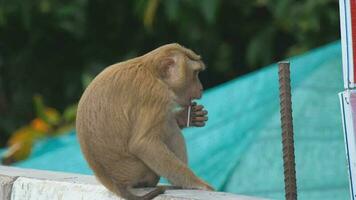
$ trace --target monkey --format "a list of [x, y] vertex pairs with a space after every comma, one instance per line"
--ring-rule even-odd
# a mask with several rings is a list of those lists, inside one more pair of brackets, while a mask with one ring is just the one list
[[[94, 78], [84, 91], [78, 105], [76, 123], [77, 136], [83, 155], [99, 181], [110, 191], [119, 196], [129, 200], [150, 199], [164, 192], [166, 188], [162, 186], [156, 186], [160, 177], [165, 177], [174, 187], [190, 189], [214, 190], [211, 186], [196, 176], [187, 164], [187, 153], [185, 141], [181, 129], [184, 125], [182, 121], [188, 107], [192, 106], [198, 116], [195, 121], [190, 122], [196, 126], [205, 126], [207, 111], [202, 109], [200, 105], [192, 104], [193, 100], [202, 98], [203, 87], [198, 74], [206, 68], [200, 56], [191, 50], [176, 43], [172, 43], [157, 48], [141, 56], [117, 63], [107, 67]], [[134, 195], [130, 189], [138, 187], [156, 187], [153, 191], [141, 196]]]

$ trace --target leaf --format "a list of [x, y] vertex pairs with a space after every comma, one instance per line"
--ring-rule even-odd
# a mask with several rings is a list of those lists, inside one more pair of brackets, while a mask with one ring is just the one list
[[65, 109], [63, 113], [63, 118], [66, 123], [71, 123], [75, 121], [76, 117], [77, 108], [77, 104], [74, 104], [70, 106]]
[[292, 7], [292, 3], [291, 0], [285, 0], [281, 1], [275, 1], [271, 2], [272, 7], [274, 7], [273, 12], [274, 15], [277, 19], [284, 20], [289, 18], [285, 16], [289, 16], [290, 8]]
[[144, 20], [144, 24], [146, 28], [152, 28], [152, 26], [156, 13], [157, 8], [159, 3], [159, 0], [149, 0], [148, 4], [145, 11]]
[[54, 108], [46, 107], [43, 102], [43, 99], [41, 95], [34, 95], [33, 100], [34, 98], [34, 105], [36, 113], [36, 115], [46, 123], [50, 125], [56, 125], [58, 124], [60, 120], [60, 116], [59, 112], [55, 109]]
[[40, 0], [39, 7], [40, 12], [45, 13], [49, 13], [51, 9], [51, 4], [49, 0], [42, 0], [41, 2]]
[[140, 15], [140, 19], [143, 15], [141, 14], [144, 13], [144, 9], [145, 10], [147, 6], [147, 2], [149, 1], [145, 0], [135, 0], [133, 1], [134, 3], [134, 9], [135, 15], [136, 13], [139, 17]]
[[201, 2], [200, 6], [201, 6], [202, 13], [205, 18], [205, 19], [209, 24], [213, 24], [215, 22], [217, 13], [219, 6], [219, 1], [217, 0], [206, 0], [204, 1], [199, 1]]
[[72, 123], [70, 124], [64, 125], [60, 127], [54, 132], [51, 135], [53, 136], [66, 134], [70, 133], [71, 129], [72, 131], [75, 126], [74, 123]]
[[82, 76], [82, 82], [83, 88], [86, 88], [94, 78], [93, 76], [88, 73], [83, 73]]
[[165, 10], [168, 17], [170, 21], [176, 21], [178, 17], [179, 5], [179, 0], [167, 0], [165, 1], [164, 2]]
[[41, 95], [35, 94], [33, 98], [35, 111], [37, 116], [46, 122], [48, 122], [47, 116], [45, 114], [45, 106], [43, 102], [43, 97]]
[[55, 109], [50, 107], [46, 107], [45, 112], [46, 117], [47, 121], [46, 121], [49, 125], [54, 126], [58, 125], [59, 124], [61, 120], [61, 116], [58, 110]]
[[22, 21], [24, 24], [24, 26], [26, 29], [30, 29], [32, 20], [31, 9], [31, 2], [29, 1], [25, 1], [21, 4], [22, 17]]
[[45, 133], [49, 131], [50, 130], [50, 126], [45, 122], [42, 119], [36, 118], [33, 121], [32, 119], [31, 126], [34, 130], [35, 130], [39, 132]]
[[4, 26], [6, 23], [5, 11], [3, 7], [1, 6], [4, 6], [0, 4], [0, 27]]
[[41, 133], [37, 132], [30, 126], [25, 126], [16, 131], [10, 138], [8, 142], [9, 149], [5, 152], [3, 159], [2, 157], [2, 163], [5, 164], [9, 164], [26, 159], [31, 153], [32, 148], [34, 140], [38, 138], [43, 136]]
[[253, 37], [249, 44], [247, 48], [247, 52], [246, 56], [247, 62], [250, 66], [251, 67], [256, 67], [261, 64], [265, 64], [269, 63], [272, 59], [273, 51], [273, 38], [275, 31], [276, 31], [274, 27], [270, 26], [270, 27], [263, 30]]
[[86, 12], [87, 0], [76, 0], [71, 3], [63, 4], [61, 4], [57, 8], [55, 13], [58, 25], [60, 27], [64, 30], [71, 33], [78, 38], [80, 38], [85, 34], [86, 16]]
[[218, 53], [216, 59], [215, 64], [214, 64], [217, 71], [221, 73], [224, 73], [228, 71], [231, 65], [232, 57], [232, 50], [229, 44], [225, 43], [222, 43], [218, 48]]

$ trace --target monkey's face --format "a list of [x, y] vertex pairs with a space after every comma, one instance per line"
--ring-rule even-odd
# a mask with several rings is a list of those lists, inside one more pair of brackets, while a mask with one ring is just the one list
[[187, 58], [186, 63], [186, 77], [185, 84], [186, 82], [185, 92], [183, 96], [182, 97], [184, 101], [188, 102], [189, 105], [192, 99], [199, 99], [202, 97], [203, 87], [199, 77], [200, 72], [204, 70], [205, 66], [201, 60], [192, 60], [191, 58]]
[[186, 106], [190, 105], [191, 101], [195, 99], [200, 99], [203, 91], [203, 87], [199, 78], [199, 73], [205, 69], [205, 66], [201, 60], [193, 59], [185, 55], [180, 55], [173, 57], [173, 64], [170, 66], [167, 79], [165, 81], [175, 94], [177, 103], [182, 106]]

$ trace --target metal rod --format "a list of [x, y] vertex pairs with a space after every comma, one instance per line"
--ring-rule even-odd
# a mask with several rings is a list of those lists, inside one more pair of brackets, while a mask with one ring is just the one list
[[291, 97], [290, 74], [290, 65], [289, 61], [283, 61], [278, 63], [279, 69], [279, 79], [280, 101], [281, 124], [282, 130], [282, 139], [283, 151], [284, 171], [285, 193], [285, 200], [297, 200], [297, 189], [296, 178], [295, 165], [294, 142], [293, 129], [292, 106]]

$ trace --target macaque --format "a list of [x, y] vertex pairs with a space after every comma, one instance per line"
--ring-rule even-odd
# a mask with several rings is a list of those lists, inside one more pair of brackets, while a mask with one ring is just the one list
[[[156, 186], [161, 176], [165, 177], [174, 187], [192, 189], [213, 190], [213, 188], [195, 175], [188, 167], [185, 141], [180, 129], [186, 126], [187, 118], [187, 110], [191, 105], [192, 115], [189, 126], [204, 126], [207, 119], [207, 111], [201, 106], [191, 102], [195, 99], [201, 98], [203, 88], [198, 76], [205, 66], [200, 57], [192, 51], [177, 44], [169, 44], [160, 47], [142, 56], [112, 65], [103, 70], [88, 86], [81, 97], [78, 107], [76, 123], [77, 134], [83, 154], [98, 179], [107, 189], [120, 196], [129, 200], [142, 199], [151, 199], [164, 192], [165, 186]], [[155, 189], [142, 196], [136, 196], [130, 190], [138, 187], [155, 187]]]

